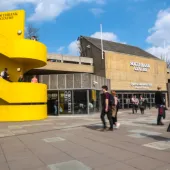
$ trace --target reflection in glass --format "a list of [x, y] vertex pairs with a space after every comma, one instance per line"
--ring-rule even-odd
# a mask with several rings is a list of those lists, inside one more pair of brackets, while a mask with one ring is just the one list
[[70, 90], [67, 91], [67, 90], [63, 91], [60, 91], [59, 94], [59, 107], [58, 107], [60, 115], [61, 114], [72, 114], [73, 110], [72, 99], [72, 91]]
[[[75, 90], [73, 91], [74, 95], [74, 114], [87, 114], [87, 90]], [[93, 104], [91, 103], [90, 106], [91, 104], [90, 108]]]

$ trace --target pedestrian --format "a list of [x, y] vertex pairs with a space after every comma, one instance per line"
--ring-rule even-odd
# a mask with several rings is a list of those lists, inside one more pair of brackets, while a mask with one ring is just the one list
[[112, 112], [112, 107], [114, 100], [113, 102], [113, 98], [112, 95], [108, 92], [108, 88], [105, 84], [104, 86], [102, 86], [103, 95], [102, 96], [102, 107], [101, 118], [103, 125], [103, 130], [106, 130], [107, 128], [105, 119], [105, 115], [107, 115], [110, 125], [110, 128], [107, 130], [112, 131], [113, 131], [113, 127]]
[[117, 115], [119, 107], [119, 103], [118, 98], [116, 95], [116, 92], [115, 91], [111, 91], [112, 96], [113, 94], [114, 100], [114, 105], [112, 107], [112, 115], [113, 125], [117, 128], [119, 128], [120, 125], [117, 121]]
[[136, 97], [136, 95], [133, 95], [131, 99], [132, 105], [132, 111], [133, 115], [135, 111], [137, 113], [139, 101]]
[[145, 106], [145, 101], [143, 97], [141, 96], [143, 95], [140, 95], [139, 104], [139, 108], [141, 112], [141, 114], [144, 114]]
[[1, 73], [1, 77], [6, 80], [9, 81], [9, 77], [8, 70], [6, 67]]
[[58, 101], [56, 99], [54, 102], [54, 115], [58, 115]]
[[37, 37], [36, 36], [32, 36], [31, 39], [31, 40], [36, 41], [37, 41]]
[[162, 118], [165, 114], [165, 107], [163, 107], [165, 104], [163, 98], [162, 91], [161, 93], [161, 88], [159, 85], [157, 88], [157, 92], [155, 94], [155, 102], [156, 108], [158, 108], [157, 124], [158, 125], [164, 125], [162, 122]]
[[32, 83], [38, 83], [38, 80], [35, 74], [31, 80]]
[[20, 75], [19, 80], [18, 78], [18, 82], [24, 82], [24, 78], [23, 75]]

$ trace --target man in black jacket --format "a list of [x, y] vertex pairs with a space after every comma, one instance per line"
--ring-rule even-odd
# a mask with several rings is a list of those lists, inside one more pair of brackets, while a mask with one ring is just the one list
[[156, 106], [158, 109], [157, 126], [158, 125], [164, 125], [161, 120], [162, 119], [162, 115], [160, 115], [159, 110], [161, 105], [165, 105], [163, 98], [162, 92], [161, 91], [161, 87], [156, 88], [159, 90], [155, 93], [155, 102]]

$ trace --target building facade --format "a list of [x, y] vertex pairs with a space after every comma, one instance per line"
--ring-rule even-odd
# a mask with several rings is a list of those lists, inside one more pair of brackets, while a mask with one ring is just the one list
[[39, 78], [39, 82], [47, 85], [48, 89], [48, 113], [50, 114], [54, 114], [54, 104], [56, 104], [58, 109], [57, 112], [58, 115], [69, 114], [90, 114], [98, 112], [101, 110], [100, 93], [101, 95], [101, 87], [103, 84], [107, 85], [110, 90], [110, 80], [103, 77], [97, 76], [92, 74], [84, 73], [76, 73], [74, 74], [60, 74], [40, 75]]
[[89, 37], [79, 36], [81, 57], [66, 56], [55, 54], [49, 54], [48, 59], [47, 66], [37, 69], [32, 70], [27, 74], [32, 75], [34, 74], [39, 75], [39, 82], [47, 84], [48, 88], [48, 113], [53, 114], [54, 112], [54, 103], [57, 103], [58, 114], [89, 114], [100, 111], [101, 108], [100, 103], [101, 85], [107, 85], [111, 91], [112, 90], [116, 91], [117, 95], [120, 100], [120, 107], [123, 109], [127, 109], [132, 107], [131, 99], [134, 94], [139, 98], [141, 94], [146, 99], [149, 108], [156, 106], [155, 105], [155, 93], [158, 86], [162, 86], [163, 96], [167, 103], [170, 95], [167, 91], [167, 86], [170, 90], [170, 86], [167, 82], [168, 78], [166, 64], [165, 62], [137, 47], [108, 41], [103, 41], [103, 54], [102, 56], [101, 44], [101, 40]]
[[102, 60], [101, 45], [101, 40], [89, 37], [84, 37], [82, 36], [79, 38], [81, 47], [81, 55], [88, 56], [92, 56], [94, 63], [94, 74], [105, 77], [111, 81], [111, 90], [115, 90], [117, 93], [121, 103], [121, 108], [131, 108], [132, 104], [131, 103], [131, 99], [132, 95], [137, 95], [138, 99], [141, 94], [147, 101], [149, 107], [155, 106], [155, 92], [160, 85], [165, 96], [164, 97], [167, 102], [167, 72], [166, 63], [152, 55], [139, 48], [123, 44], [107, 41], [103, 41], [103, 54], [104, 58]]

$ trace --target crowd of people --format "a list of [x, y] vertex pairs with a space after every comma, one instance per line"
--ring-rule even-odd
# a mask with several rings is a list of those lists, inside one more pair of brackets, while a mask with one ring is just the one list
[[[120, 104], [120, 102], [117, 96], [115, 91], [111, 91], [111, 93], [108, 92], [108, 87], [104, 85], [102, 88], [103, 93], [101, 95], [101, 101], [102, 105], [101, 118], [103, 125], [103, 131], [107, 130], [112, 131], [113, 131], [114, 126], [117, 128], [119, 128], [120, 124], [118, 121], [117, 116], [118, 118], [118, 112]], [[163, 118], [164, 120], [166, 116], [166, 112], [165, 112], [167, 109], [166, 104], [161, 91], [161, 87], [158, 87], [156, 92], [155, 95], [155, 105], [157, 109], [158, 107], [157, 125], [160, 126], [164, 125], [162, 121]], [[140, 95], [139, 99], [135, 96], [137, 95], [133, 95], [131, 99], [132, 107], [132, 114], [133, 114], [137, 113], [138, 109], [141, 111], [141, 115], [142, 113], [143, 115], [147, 105], [147, 101]], [[107, 128], [105, 118], [105, 116], [106, 114], [109, 121], [110, 126], [111, 127]]]

